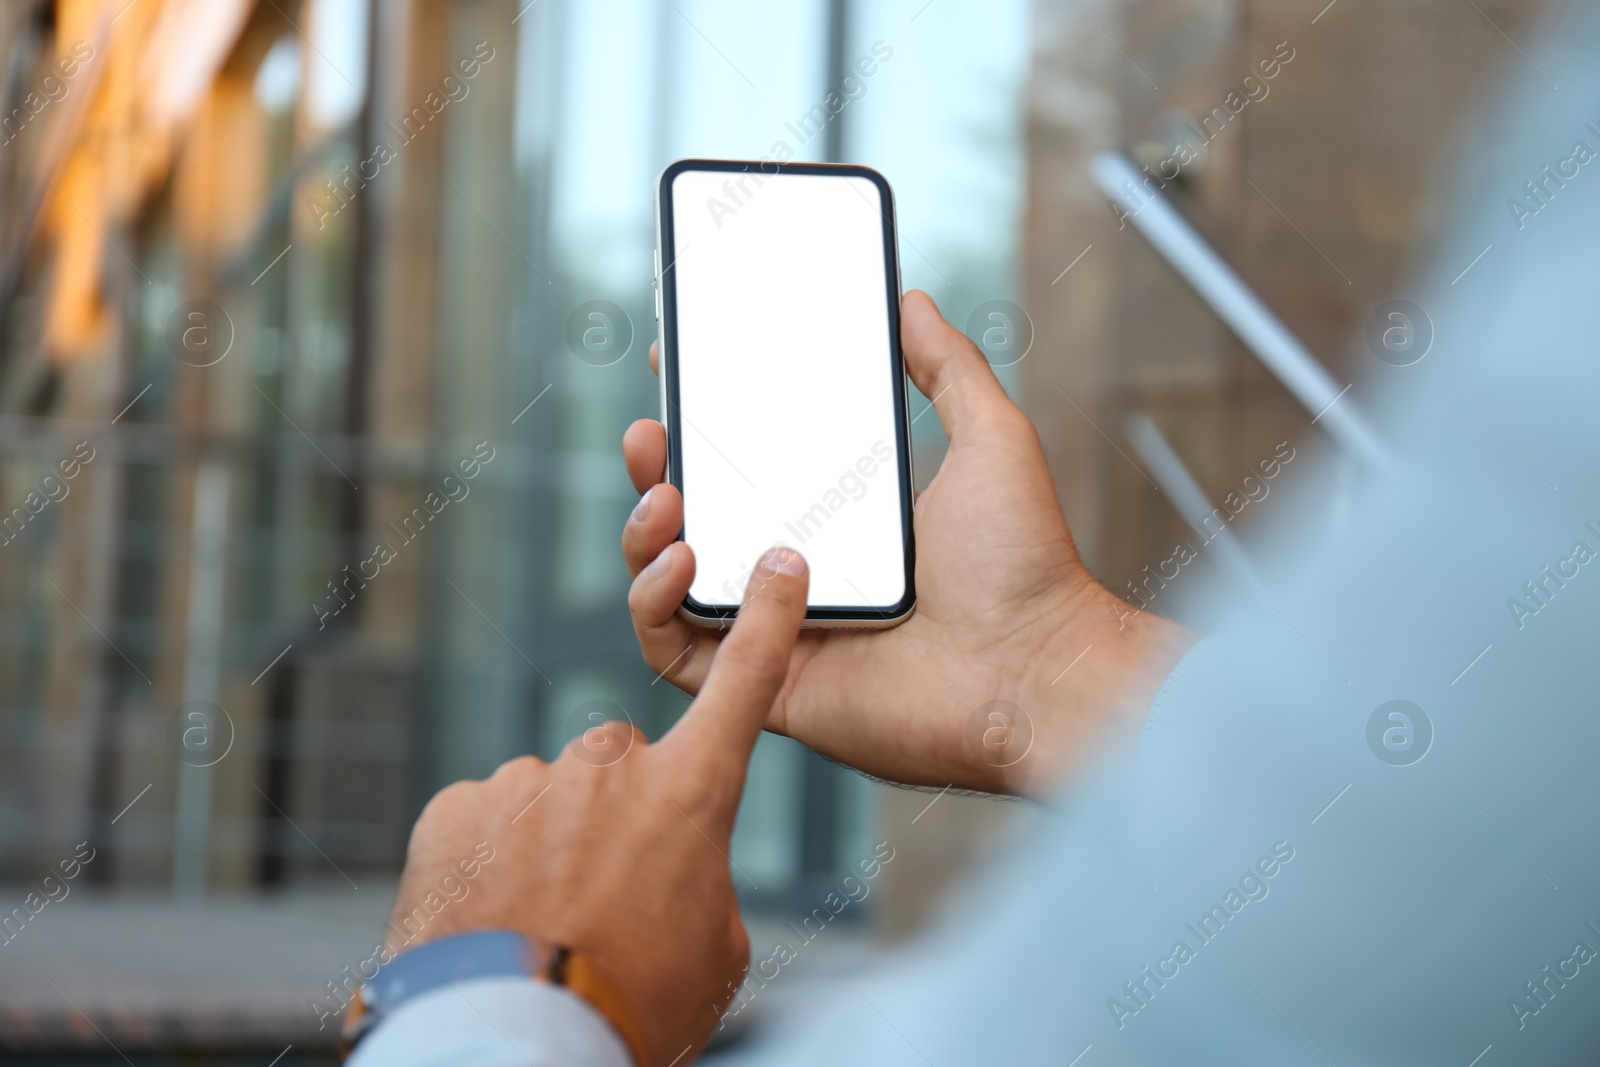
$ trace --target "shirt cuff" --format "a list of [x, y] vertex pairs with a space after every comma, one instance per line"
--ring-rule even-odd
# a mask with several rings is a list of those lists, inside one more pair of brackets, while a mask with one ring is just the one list
[[565, 989], [523, 977], [493, 977], [460, 982], [423, 994], [401, 1005], [362, 1040], [348, 1060], [347, 1067], [615, 1067], [634, 1067], [626, 1046], [602, 1016], [580, 998]]
[[1196, 672], [1196, 664], [1210, 659], [1219, 649], [1222, 644], [1221, 639], [1215, 636], [1206, 636], [1193, 646], [1172, 670], [1152, 704], [1141, 734], [1140, 744], [1141, 748], [1164, 730], [1167, 718], [1174, 713], [1173, 704], [1182, 700], [1176, 694], [1184, 689], [1188, 676]]

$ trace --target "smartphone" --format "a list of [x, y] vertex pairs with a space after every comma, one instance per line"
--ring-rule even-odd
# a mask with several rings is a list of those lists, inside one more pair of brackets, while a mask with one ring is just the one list
[[892, 192], [883, 175], [861, 166], [685, 159], [666, 167], [657, 185], [657, 299], [662, 417], [668, 434], [668, 477], [684, 496], [683, 538], [695, 552], [698, 570], [680, 611], [693, 622], [716, 626], [732, 622], [756, 562], [773, 545], [784, 544], [804, 554], [811, 572], [806, 626], [884, 627], [904, 621], [914, 610], [913, 488], [907, 387], [900, 341], [900, 282]]

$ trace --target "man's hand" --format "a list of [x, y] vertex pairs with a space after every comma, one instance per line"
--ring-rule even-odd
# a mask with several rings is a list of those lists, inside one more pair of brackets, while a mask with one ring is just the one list
[[[914, 616], [896, 630], [808, 630], [797, 644], [766, 727], [876, 776], [909, 783], [1010, 792], [1042, 792], [1113, 729], [1141, 722], [1161, 683], [1193, 640], [1181, 626], [1135, 610], [1098, 584], [1082, 565], [1064, 519], [1036, 430], [1007, 395], [976, 346], [943, 319], [927, 294], [912, 290], [902, 299], [902, 342], [911, 379], [933, 402], [951, 443], [940, 470], [917, 501], [914, 518], [918, 604]], [[689, 545], [675, 540], [683, 522], [683, 498], [664, 478], [667, 442], [661, 424], [641, 419], [623, 437], [630, 478], [645, 496], [625, 527], [621, 542], [634, 582], [628, 600], [645, 660], [670, 681], [693, 694], [706, 682], [723, 635], [688, 623], [677, 611], [694, 578], [695, 560]], [[1021, 706], [1028, 723], [1016, 722], [1009, 705]], [[1001, 700], [994, 718], [985, 705]]]
[[502, 765], [488, 781], [459, 782], [441, 791], [424, 810], [412, 833], [395, 909], [397, 926], [481, 840], [496, 850], [465, 897], [444, 907], [426, 928], [424, 941], [471, 930], [502, 929], [524, 933], [581, 954], [619, 994], [647, 1049], [645, 1067], [665, 1067], [706, 1043], [748, 964], [748, 938], [738, 914], [727, 851], [751, 753], [779, 688], [803, 617], [809, 577], [802, 557], [788, 549], [775, 549], [764, 557], [750, 583], [742, 609], [705, 675], [699, 696], [668, 735], [653, 745], [634, 727], [612, 722], [576, 739], [553, 765], [525, 756]]

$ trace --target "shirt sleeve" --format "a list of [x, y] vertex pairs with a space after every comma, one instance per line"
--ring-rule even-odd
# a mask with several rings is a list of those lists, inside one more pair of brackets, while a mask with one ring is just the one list
[[1217, 638], [1208, 636], [1197, 642], [1177, 664], [1160, 689], [1149, 710], [1143, 730], [1141, 744], [1149, 742], [1166, 731], [1169, 716], [1180, 713], [1185, 701], [1182, 695], [1188, 677], [1197, 670], [1204, 669], [1195, 665], [1208, 662], [1217, 655], [1220, 642]]
[[634, 1067], [623, 1041], [591, 1006], [567, 990], [529, 979], [496, 977], [462, 982], [421, 995], [401, 1005], [363, 1040], [348, 1061], [348, 1067], [622, 1067]]

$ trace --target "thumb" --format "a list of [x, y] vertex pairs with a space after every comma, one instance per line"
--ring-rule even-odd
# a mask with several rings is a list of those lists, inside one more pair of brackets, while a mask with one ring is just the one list
[[679, 750], [681, 758], [742, 789], [744, 770], [772, 706], [783, 684], [806, 609], [809, 576], [807, 564], [799, 553], [788, 547], [773, 547], [762, 557], [749, 581], [742, 606], [730, 633], [721, 641], [698, 697], [660, 745]]
[[931, 297], [919, 290], [910, 290], [901, 300], [901, 338], [907, 369], [916, 387], [932, 400], [948, 437], [954, 439], [979, 430], [996, 417], [1016, 408], [977, 346], [943, 317]]

